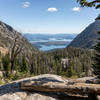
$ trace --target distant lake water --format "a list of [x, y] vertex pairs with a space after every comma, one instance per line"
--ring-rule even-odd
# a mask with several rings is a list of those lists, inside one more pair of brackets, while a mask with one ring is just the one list
[[58, 49], [67, 47], [67, 45], [78, 35], [76, 34], [25, 34], [24, 36], [26, 37], [33, 46], [41, 50], [42, 51], [46, 51], [54, 49]]
[[53, 50], [51, 49], [56, 49], [65, 48], [67, 46], [65, 45], [66, 46], [59, 45], [55, 46], [57, 45], [49, 45], [51, 46], [42, 45], [40, 49], [40, 50], [44, 51]]

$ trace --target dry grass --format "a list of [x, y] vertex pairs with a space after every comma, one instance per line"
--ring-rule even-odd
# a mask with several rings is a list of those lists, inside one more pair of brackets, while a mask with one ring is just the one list
[[8, 49], [6, 48], [0, 47], [0, 50], [1, 54], [5, 55], [6, 54], [8, 53]]

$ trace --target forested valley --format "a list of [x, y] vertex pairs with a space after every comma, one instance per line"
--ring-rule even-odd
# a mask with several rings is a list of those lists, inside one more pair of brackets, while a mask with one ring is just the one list
[[[13, 58], [13, 62], [10, 61], [12, 61], [9, 53], [5, 55], [0, 54], [0, 69], [3, 73], [3, 76], [0, 77], [2, 79], [0, 80], [5, 79], [5, 82], [8, 82], [13, 80], [20, 79], [25, 77], [38, 75], [43, 74], [47, 74], [47, 73], [60, 75], [66, 77], [73, 77], [71, 78], [78, 77], [82, 77], [89, 76], [93, 75], [91, 65], [92, 67], [93, 61], [94, 50], [87, 49], [73, 48], [64, 48], [66, 49], [61, 49], [55, 50], [44, 52], [41, 51], [35, 52], [31, 55], [30, 56], [26, 56], [24, 53], [21, 57], [20, 54], [15, 58]], [[13, 68], [11, 68], [12, 63], [13, 63]]]

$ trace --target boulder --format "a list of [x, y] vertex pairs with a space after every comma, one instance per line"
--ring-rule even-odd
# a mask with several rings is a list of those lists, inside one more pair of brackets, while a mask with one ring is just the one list
[[[58, 76], [58, 75], [53, 75], [53, 74], [43, 74], [43, 75], [38, 75], [38, 76], [36, 76], [31, 80], [30, 81], [35, 81], [36, 82], [36, 81], [44, 82], [45, 83], [45, 82], [60, 82], [61, 83], [61, 82], [65, 82], [65, 80], [64, 79], [63, 80], [61, 76]], [[29, 81], [28, 82], [29, 82]]]
[[[33, 77], [26, 78], [14, 81], [10, 83], [5, 85], [1, 85], [0, 88], [0, 95], [1, 93], [5, 94], [6, 93], [20, 91], [21, 90], [21, 86], [20, 88], [21, 83], [27, 83], [25, 82], [29, 83], [33, 81], [39, 83], [40, 81], [41, 85], [43, 83], [51, 82], [55, 82], [64, 83], [65, 81], [66, 80], [63, 80], [61, 76], [49, 74], [43, 74], [45, 75], [40, 75]], [[66, 82], [67, 82], [68, 81], [66, 81]]]
[[34, 94], [31, 90], [31, 92], [25, 91], [27, 90], [23, 91], [21, 88], [21, 83], [27, 83], [25, 82], [30, 83], [33, 81], [36, 83], [41, 83], [41, 84], [49, 82], [57, 83], [56, 82], [60, 83], [64, 83], [66, 81], [64, 80], [63, 80], [61, 76], [49, 74], [43, 74], [45, 75], [40, 75], [33, 77], [26, 78], [14, 81], [10, 83], [5, 85], [1, 85], [0, 88], [0, 100], [58, 100], [58, 99], [57, 95], [49, 93], [50, 94], [46, 93], [43, 94], [39, 93], [36, 92]]
[[4, 72], [0, 71], [0, 77], [3, 77], [3, 73]]
[[50, 94], [48, 95], [44, 93], [40, 94], [42, 93], [32, 93], [28, 92], [30, 93], [26, 92], [15, 92], [17, 93], [6, 94], [2, 96], [0, 96], [0, 100], [59, 100], [57, 95]]
[[[64, 98], [63, 100], [89, 100], [86, 98], [90, 97], [88, 98], [94, 97], [99, 98], [100, 97], [95, 95], [100, 95], [100, 85], [98, 84], [93, 84], [87, 83], [86, 84], [87, 80], [95, 79], [92, 77], [88, 77], [76, 79], [70, 79], [62, 78], [61, 76], [48, 74], [43, 74], [45, 75], [40, 75], [33, 77], [17, 80], [5, 85], [1, 85], [0, 88], [0, 100], [61, 100], [63, 99], [59, 99], [60, 96], [60, 98]], [[63, 96], [62, 94], [63, 93], [67, 96]], [[78, 95], [77, 96], [77, 97], [74, 96]], [[83, 99], [78, 99], [81, 98]], [[69, 95], [70, 93], [70, 97]], [[92, 100], [91, 98], [90, 100]], [[93, 100], [95, 100], [94, 98]], [[98, 100], [100, 99], [96, 99]], [[76, 99], [73, 99], [74, 98]], [[87, 99], [84, 99], [85, 98]]]
[[95, 77], [91, 78], [87, 80], [86, 79], [86, 83], [95, 84], [100, 84], [100, 79], [96, 78], [98, 77]]
[[71, 85], [63, 83], [61, 83], [55, 82], [57, 83], [50, 82], [41, 84], [39, 83], [29, 83], [25, 82], [27, 83], [22, 83], [21, 85], [21, 89], [24, 90], [34, 91], [47, 92], [51, 92], [52, 94], [52, 92], [56, 93], [59, 92], [63, 92], [64, 94], [64, 92], [72, 94], [86, 95], [91, 94], [100, 95], [100, 85], [98, 84], [92, 84], [80, 83], [76, 83]]
[[100, 95], [97, 95], [97, 100], [100, 100]]
[[14, 93], [12, 94], [6, 94], [2, 96], [0, 96], [0, 100], [22, 100], [19, 96]]
[[82, 78], [74, 79], [70, 79], [68, 80], [68, 84], [83, 83], [94, 84], [96, 84], [100, 83], [100, 80], [96, 77], [84, 77]]
[[53, 95], [52, 93], [52, 95], [48, 94], [50, 95], [45, 94], [41, 93], [43, 94], [36, 93], [32, 93], [34, 94], [29, 94], [26, 98], [26, 100], [59, 100], [57, 95]]

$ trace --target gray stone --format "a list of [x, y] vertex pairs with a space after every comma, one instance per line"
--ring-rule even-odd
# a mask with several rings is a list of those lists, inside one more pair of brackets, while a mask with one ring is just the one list
[[0, 71], [0, 77], [3, 77], [3, 73], [4, 72]]
[[54, 94], [50, 95], [37, 93], [33, 93], [21, 92], [17, 92], [15, 93], [7, 94], [0, 96], [0, 100], [58, 100], [58, 99], [57, 95], [52, 95]]
[[44, 94], [35, 93], [33, 94], [29, 94], [26, 98], [26, 100], [58, 100], [58, 97], [55, 95], [50, 95], [48, 96]]

